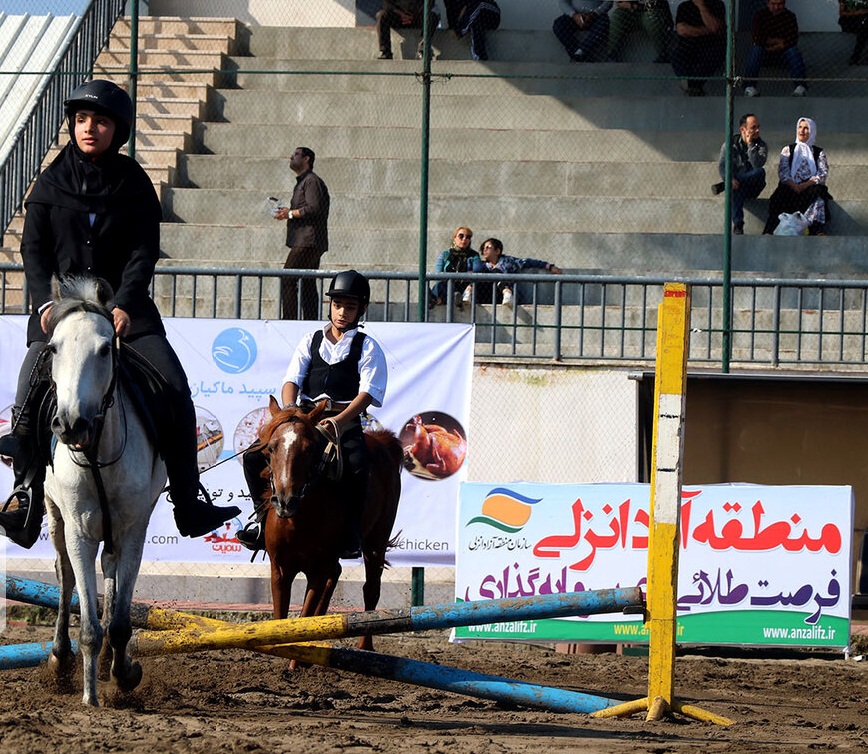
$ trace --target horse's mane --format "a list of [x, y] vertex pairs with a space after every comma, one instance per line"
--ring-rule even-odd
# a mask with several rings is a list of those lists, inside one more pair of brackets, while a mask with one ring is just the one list
[[76, 311], [91, 312], [99, 314], [112, 321], [112, 315], [108, 305], [113, 296], [110, 286], [103, 280], [90, 276], [67, 276], [62, 279], [55, 279], [53, 289], [53, 303], [51, 315], [52, 324], [55, 324], [69, 314]]

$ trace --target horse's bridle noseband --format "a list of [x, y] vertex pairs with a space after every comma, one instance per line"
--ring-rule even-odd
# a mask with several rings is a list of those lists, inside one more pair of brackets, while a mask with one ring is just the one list
[[[342, 477], [343, 465], [339, 427], [333, 418], [328, 418], [323, 421], [331, 427], [331, 435], [329, 430], [317, 423], [313, 426], [326, 441], [324, 448], [317, 461], [313, 466], [310, 475], [298, 494], [291, 499], [297, 501], [296, 505], [305, 497], [313, 486], [320, 481], [324, 474], [331, 480], [338, 480]], [[269, 481], [271, 489], [271, 499], [272, 505], [277, 497], [273, 473], [269, 473]]]

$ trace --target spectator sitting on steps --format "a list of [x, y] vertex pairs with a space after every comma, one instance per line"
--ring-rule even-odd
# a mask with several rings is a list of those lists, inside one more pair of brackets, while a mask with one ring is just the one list
[[769, 215], [763, 233], [772, 235], [779, 222], [780, 213], [802, 212], [809, 224], [808, 231], [810, 235], [827, 236], [827, 225], [830, 219], [829, 204], [831, 197], [825, 184], [829, 170], [828, 162], [824, 150], [815, 145], [816, 127], [814, 121], [808, 118], [800, 118], [797, 122], [796, 141], [783, 147], [780, 157], [778, 172], [780, 183], [769, 199]]
[[[481, 247], [481, 261], [477, 259], [473, 267], [474, 272], [512, 273], [519, 274], [528, 269], [542, 269], [558, 275], [563, 271], [553, 263], [531, 258], [519, 258], [503, 255], [503, 244], [498, 238], [489, 238], [484, 241]], [[505, 306], [521, 303], [522, 297], [518, 284], [505, 280], [495, 284], [496, 293], [495, 300]], [[491, 290], [491, 284], [477, 284], [477, 302], [485, 304], [491, 301], [495, 292]], [[463, 301], [468, 303], [473, 296], [471, 284], [464, 290]]]
[[669, 52], [673, 22], [668, 0], [631, 0], [616, 2], [610, 20], [608, 59], [614, 62], [618, 61], [627, 36], [640, 27], [651, 37], [656, 53], [655, 63], [670, 63]]
[[486, 41], [486, 32], [497, 29], [500, 24], [500, 8], [494, 0], [444, 0], [448, 26], [452, 29], [457, 37], [461, 38], [469, 34], [472, 60], [483, 61], [488, 60], [488, 55]]
[[[732, 233], [736, 235], [742, 235], [744, 231], [744, 204], [746, 199], [753, 199], [759, 196], [766, 184], [764, 165], [767, 159], [768, 151], [767, 145], [760, 136], [760, 125], [756, 116], [751, 113], [741, 116], [739, 132], [731, 137], [731, 165], [732, 196], [731, 207]], [[726, 157], [727, 144], [725, 141], [721, 148], [719, 160], [719, 172], [721, 179], [725, 179]], [[721, 182], [713, 186], [713, 193], [721, 193], [726, 185]]]
[[[422, 59], [424, 41], [421, 34], [424, 29], [424, 0], [384, 0], [382, 9], [376, 13], [376, 26], [380, 53], [378, 59], [389, 60], [393, 58], [391, 42], [391, 29], [420, 28], [420, 37], [417, 49], [417, 58]], [[439, 18], [432, 1], [429, 11], [429, 33], [431, 37], [439, 22]]]
[[759, 9], [753, 17], [752, 30], [752, 42], [745, 73], [745, 95], [751, 97], [758, 96], [759, 92], [756, 86], [756, 78], [764, 61], [770, 59], [780, 59], [787, 65], [794, 84], [793, 96], [804, 96], [807, 92], [805, 63], [798, 47], [798, 23], [796, 15], [786, 8], [786, 0], [768, 0], [766, 8]]
[[839, 18], [838, 22], [843, 32], [856, 34], [856, 39], [854, 49], [849, 61], [849, 65], [857, 65], [862, 64], [862, 58], [868, 39], [868, 0], [843, 0], [839, 5]]
[[678, 77], [683, 79], [681, 86], [687, 96], [705, 96], [704, 88], [705, 80], [723, 64], [726, 51], [726, 10], [722, 0], [685, 0], [677, 6], [675, 22], [676, 42], [672, 55], [673, 70]]
[[[479, 253], [471, 247], [473, 234], [471, 229], [465, 226], [459, 226], [454, 232], [451, 246], [439, 254], [435, 267], [436, 272], [458, 273], [472, 271], [479, 260]], [[447, 280], [439, 280], [434, 285], [429, 295], [429, 308], [447, 303], [449, 286]], [[459, 281], [454, 284], [453, 291], [458, 292], [465, 287], [467, 281]], [[462, 308], [460, 296], [458, 306]]]
[[563, 14], [556, 18], [553, 24], [553, 32], [563, 46], [572, 62], [598, 61], [606, 58], [609, 32], [609, 12], [614, 4], [610, 0], [599, 2], [595, 0], [558, 0]]

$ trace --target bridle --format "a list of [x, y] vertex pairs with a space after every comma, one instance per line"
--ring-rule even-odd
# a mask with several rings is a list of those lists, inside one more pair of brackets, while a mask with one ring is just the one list
[[[294, 510], [316, 484], [324, 477], [329, 480], [336, 481], [342, 477], [343, 469], [343, 463], [339, 427], [332, 417], [324, 420], [327, 428], [318, 423], [312, 425], [326, 441], [322, 451], [313, 465], [310, 474], [297, 495], [293, 495], [290, 501]], [[273, 505], [277, 495], [274, 480], [274, 476], [270, 469], [269, 462], [269, 482], [271, 490], [271, 501]], [[295, 417], [291, 417], [283, 423], [296, 420]]]
[[[108, 505], [107, 495], [101, 473], [101, 469], [106, 468], [118, 462], [125, 451], [128, 437], [128, 427], [125, 405], [120, 401], [120, 408], [123, 426], [122, 438], [117, 454], [109, 461], [99, 461], [98, 450], [107, 412], [115, 404], [118, 382], [120, 351], [120, 338], [115, 334], [111, 342], [111, 375], [107, 389], [103, 396], [98, 414], [93, 418], [93, 437], [87, 448], [66, 447], [73, 463], [82, 468], [88, 468], [91, 472], [98, 494], [103, 524], [104, 553], [113, 554], [113, 538], [111, 520]], [[76, 310], [94, 312], [106, 317], [113, 327], [114, 322], [108, 311], [102, 308], [84, 305]], [[84, 457], [84, 462], [78, 458], [77, 453]], [[52, 388], [55, 384], [52, 375]]]

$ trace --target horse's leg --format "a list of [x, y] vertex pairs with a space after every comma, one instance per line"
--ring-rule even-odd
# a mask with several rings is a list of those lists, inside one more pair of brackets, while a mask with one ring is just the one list
[[291, 599], [291, 590], [293, 582], [297, 575], [298, 571], [282, 567], [273, 556], [271, 559], [271, 587], [273, 606], [273, 617], [276, 619], [284, 619], [288, 617], [288, 612]]
[[[365, 579], [363, 587], [363, 596], [365, 612], [375, 610], [380, 600], [382, 576], [385, 564], [384, 548], [379, 548], [373, 552], [364, 551]], [[359, 638], [358, 649], [373, 651], [373, 643], [371, 635], [364, 635]]]
[[108, 636], [113, 652], [113, 661], [111, 667], [111, 674], [121, 691], [130, 691], [138, 686], [143, 675], [140, 663], [130, 658], [127, 649], [132, 633], [130, 614], [133, 594], [142, 556], [147, 524], [147, 518], [138, 529], [132, 528], [120, 551], [115, 558], [116, 578], [114, 607], [108, 626]]
[[109, 681], [111, 677], [112, 650], [108, 637], [110, 622], [115, 609], [116, 579], [116, 562], [114, 557], [106, 553], [104, 547], [101, 561], [104, 578], [104, 586], [103, 590], [104, 598], [101, 624], [103, 629], [103, 640], [100, 650], [98, 661], [98, 680], [103, 681]]
[[84, 683], [83, 704], [99, 707], [97, 693], [97, 663], [103, 635], [98, 613], [96, 574], [95, 563], [100, 542], [87, 538], [80, 532], [71, 533], [70, 527], [66, 527], [66, 543], [78, 587], [81, 616], [81, 622], [79, 642], [83, 663], [83, 679]]
[[49, 503], [49, 532], [56, 550], [55, 570], [60, 590], [60, 595], [52, 651], [49, 661], [49, 665], [54, 673], [59, 688], [67, 690], [72, 679], [74, 665], [74, 656], [69, 635], [71, 600], [75, 584], [75, 578], [65, 544], [63, 522], [53, 505]]

